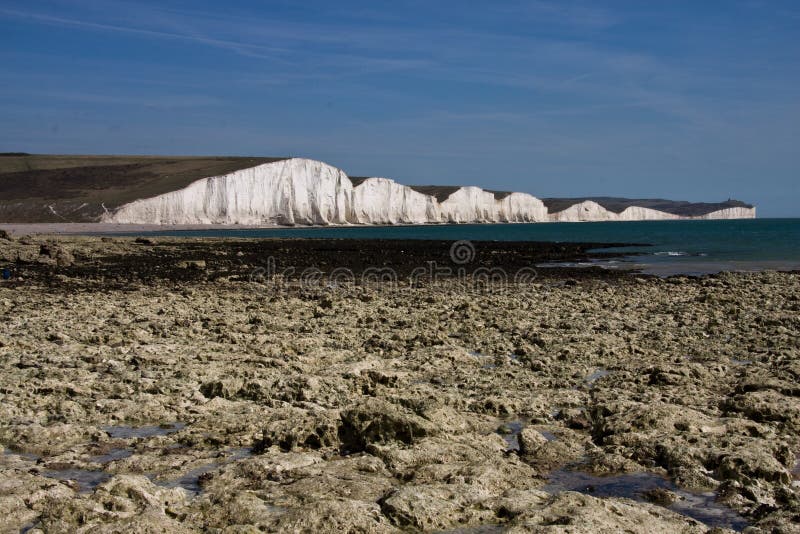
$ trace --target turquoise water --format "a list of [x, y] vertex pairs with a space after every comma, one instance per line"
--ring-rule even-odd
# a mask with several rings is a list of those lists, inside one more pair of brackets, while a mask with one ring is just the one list
[[215, 237], [265, 237], [403, 239], [535, 241], [641, 243], [649, 246], [609, 249], [620, 252], [620, 258], [599, 263], [608, 268], [637, 268], [653, 274], [702, 274], [727, 270], [800, 269], [800, 218], [703, 221], [647, 221], [625, 222], [442, 225], [299, 228], [269, 229], [166, 231], [148, 235]]

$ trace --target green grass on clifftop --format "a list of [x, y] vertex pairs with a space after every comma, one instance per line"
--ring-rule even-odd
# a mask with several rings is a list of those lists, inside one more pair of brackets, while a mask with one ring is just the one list
[[230, 173], [242, 169], [287, 158], [248, 157], [118, 156], [70, 155], [35, 155], [20, 153], [0, 153], [0, 222], [17, 223], [40, 222], [87, 222], [96, 220], [103, 212], [103, 205], [110, 210], [133, 200], [151, 197], [185, 187], [198, 179]]

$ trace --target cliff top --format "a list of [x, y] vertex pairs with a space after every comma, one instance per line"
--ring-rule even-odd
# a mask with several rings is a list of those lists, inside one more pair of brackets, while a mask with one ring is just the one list
[[20, 153], [2, 153], [0, 157], [0, 202], [0, 219], [5, 221], [24, 222], [58, 222], [64, 220], [46, 208], [49, 201], [69, 202], [79, 213], [69, 219], [89, 220], [102, 214], [101, 202], [110, 209], [140, 198], [147, 198], [182, 188], [201, 178], [225, 174], [257, 165], [279, 161], [288, 158], [261, 157], [130, 156], [64, 155], [39, 155]]
[[461, 188], [461, 186], [443, 186], [421, 185], [409, 185], [410, 188], [420, 193], [435, 197], [438, 202], [444, 202], [451, 195]]

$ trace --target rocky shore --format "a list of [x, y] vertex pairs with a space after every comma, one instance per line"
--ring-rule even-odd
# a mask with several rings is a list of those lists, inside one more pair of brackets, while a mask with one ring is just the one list
[[[724, 274], [702, 278], [655, 278], [596, 270], [539, 270], [532, 276], [513, 278], [535, 262], [590, 258], [585, 245], [475, 243], [468, 262], [448, 244], [263, 241], [38, 237], [17, 239], [0, 238], [0, 310], [0, 506], [4, 532], [544, 532], [724, 532], [796, 532], [800, 517], [800, 280], [797, 273]], [[393, 270], [398, 279], [362, 277], [372, 265]], [[501, 269], [507, 278], [479, 278], [478, 269]], [[450, 276], [431, 276], [430, 263], [450, 270]], [[342, 265], [354, 278], [327, 276]], [[313, 266], [324, 276], [304, 275]]]

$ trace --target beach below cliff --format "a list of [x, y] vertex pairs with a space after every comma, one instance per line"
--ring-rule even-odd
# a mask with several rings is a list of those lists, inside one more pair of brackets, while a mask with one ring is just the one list
[[620, 532], [792, 531], [800, 519], [800, 280], [798, 272], [725, 273], [713, 276], [659, 278], [599, 269], [533, 269], [539, 262], [582, 261], [604, 256], [596, 244], [337, 240], [261, 240], [39, 236], [0, 240], [0, 316], [0, 502], [4, 511], [3, 531], [336, 532], [454, 531], [459, 532]]
[[241, 225], [214, 224], [202, 225], [165, 225], [153, 224], [149, 225], [93, 222], [80, 223], [74, 222], [66, 223], [0, 223], [0, 229], [14, 236], [39, 235], [88, 235], [134, 233], [147, 233], [173, 231], [220, 230], [278, 228], [287, 228], [286, 226], [270, 225], [249, 226]]

